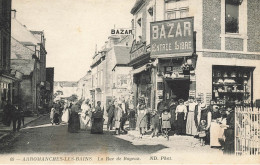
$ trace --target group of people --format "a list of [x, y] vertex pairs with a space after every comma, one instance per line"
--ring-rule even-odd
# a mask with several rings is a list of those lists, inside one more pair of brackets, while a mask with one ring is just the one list
[[91, 127], [93, 117], [98, 113], [104, 114], [101, 108], [101, 102], [99, 101], [98, 100], [97, 105], [95, 108], [91, 108], [90, 100], [88, 99], [81, 103], [77, 102], [65, 102], [64, 105], [59, 102], [54, 103], [51, 109], [50, 114], [50, 118], [52, 125], [55, 124], [57, 125], [61, 123], [61, 122], [68, 123], [68, 131], [72, 133], [76, 133], [80, 130], [85, 130], [89, 127]]
[[[114, 100], [109, 101], [109, 104], [106, 110], [108, 116], [107, 129], [109, 131], [111, 131], [113, 129], [113, 125], [115, 128], [116, 134], [124, 133], [128, 132], [124, 129], [125, 124], [128, 119], [128, 115], [130, 111], [131, 107], [134, 107], [130, 105], [129, 106], [129, 102], [122, 97], [123, 98], [116, 99], [112, 99]], [[131, 101], [130, 103], [131, 104]]]
[[168, 134], [170, 130], [177, 135], [190, 135], [199, 138], [200, 143], [203, 147], [207, 143], [212, 147], [223, 147], [225, 153], [234, 153], [234, 112], [235, 104], [228, 104], [224, 107], [220, 107], [216, 105], [210, 105], [208, 106], [199, 99], [195, 99], [194, 97], [189, 97], [188, 101], [184, 101], [182, 98], [176, 101], [176, 97], [174, 94], [169, 102], [160, 102], [157, 107], [158, 111], [150, 111], [148, 116], [148, 109], [144, 97], [139, 98], [137, 108], [137, 126], [140, 132], [140, 139], [147, 130], [149, 124], [148, 119], [150, 120], [151, 128], [152, 132], [151, 137], [158, 136], [160, 131], [165, 137], [169, 139], [169, 135]]
[[25, 115], [23, 110], [21, 106], [18, 104], [10, 104], [12, 103], [8, 100], [9, 101], [2, 100], [3, 102], [3, 116], [2, 121], [4, 125], [9, 126], [12, 124], [13, 128], [13, 132], [19, 131], [21, 129], [21, 125], [22, 123], [24, 127], [24, 119]]

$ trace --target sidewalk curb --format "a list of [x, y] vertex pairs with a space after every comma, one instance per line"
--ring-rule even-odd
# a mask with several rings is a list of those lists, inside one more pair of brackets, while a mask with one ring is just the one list
[[[5, 133], [1, 136], [0, 137], [0, 142], [7, 136], [11, 134], [12, 133], [14, 132], [11, 131], [7, 131], [9, 132]], [[38, 119], [43, 116], [45, 115], [39, 115], [39, 116], [25, 124], [24, 127], [25, 127], [32, 122]]]

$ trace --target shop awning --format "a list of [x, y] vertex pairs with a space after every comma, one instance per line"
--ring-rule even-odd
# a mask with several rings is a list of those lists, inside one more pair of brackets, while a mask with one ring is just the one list
[[145, 70], [150, 68], [150, 66], [147, 66], [147, 64], [144, 65], [138, 68], [131, 71], [132, 74], [137, 74], [143, 72], [141, 71], [145, 71]]

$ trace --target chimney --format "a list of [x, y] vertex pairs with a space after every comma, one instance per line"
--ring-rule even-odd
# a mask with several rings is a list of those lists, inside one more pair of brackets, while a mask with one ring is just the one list
[[12, 19], [16, 19], [16, 12], [18, 12], [14, 9], [15, 10], [11, 10], [11, 15]]

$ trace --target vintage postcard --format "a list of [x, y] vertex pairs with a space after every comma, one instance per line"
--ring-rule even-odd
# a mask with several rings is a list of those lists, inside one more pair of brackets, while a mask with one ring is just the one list
[[0, 0], [0, 164], [260, 164], [260, 159], [260, 12], [260, 0], [255, 0]]

